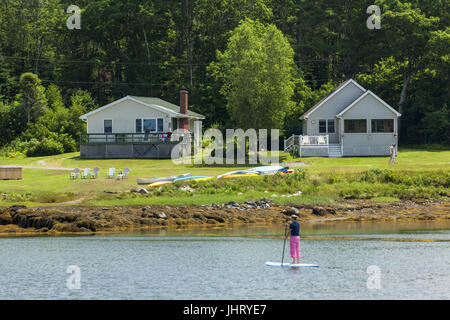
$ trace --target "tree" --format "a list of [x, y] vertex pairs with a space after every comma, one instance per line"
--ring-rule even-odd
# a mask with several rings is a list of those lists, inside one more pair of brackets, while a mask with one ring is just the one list
[[19, 93], [16, 98], [15, 104], [25, 117], [27, 123], [36, 122], [40, 116], [44, 113], [47, 107], [47, 102], [45, 96], [45, 88], [41, 84], [41, 82], [37, 75], [30, 73], [25, 73], [20, 77], [19, 86]]
[[237, 127], [245, 129], [251, 128], [262, 129], [282, 128], [285, 115], [294, 105], [291, 99], [294, 92], [294, 65], [293, 60], [294, 52], [284, 35], [273, 25], [265, 25], [259, 22], [248, 19], [241, 23], [232, 33], [226, 50], [222, 53], [218, 51], [218, 63], [211, 66], [217, 77], [223, 81], [221, 92], [227, 100], [227, 108], [233, 121]]

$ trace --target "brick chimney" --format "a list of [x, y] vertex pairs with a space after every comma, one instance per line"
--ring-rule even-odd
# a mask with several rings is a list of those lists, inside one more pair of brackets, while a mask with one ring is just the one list
[[[185, 89], [181, 89], [180, 92], [180, 113], [183, 114], [187, 115], [188, 113], [188, 91]], [[179, 121], [179, 128], [189, 130], [189, 125], [188, 118], [180, 118]]]

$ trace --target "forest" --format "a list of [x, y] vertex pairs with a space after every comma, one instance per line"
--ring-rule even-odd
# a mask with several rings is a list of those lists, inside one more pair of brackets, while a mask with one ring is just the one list
[[[301, 133], [300, 115], [345, 80], [352, 78], [378, 95], [401, 113], [399, 141], [401, 145], [450, 145], [449, 109], [450, 33], [450, 0], [196, 0], [1, 0], [0, 5], [0, 151], [8, 156], [56, 154], [78, 150], [79, 136], [85, 129], [78, 116], [127, 95], [158, 97], [178, 105], [180, 87], [188, 89], [190, 108], [206, 116], [204, 128], [279, 128], [284, 136]], [[75, 14], [80, 26], [69, 26]], [[67, 10], [72, 4], [80, 8], [80, 12]], [[378, 23], [378, 27], [369, 28], [370, 20]], [[380, 9], [379, 16], [371, 7], [376, 6]]]

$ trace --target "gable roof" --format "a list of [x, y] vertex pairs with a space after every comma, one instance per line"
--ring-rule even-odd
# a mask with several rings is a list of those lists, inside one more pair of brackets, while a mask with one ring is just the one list
[[349, 84], [351, 83], [358, 87], [358, 88], [364, 92], [366, 92], [366, 89], [364, 88], [355, 81], [352, 79], [350, 79], [340, 84], [338, 87], [323, 98], [317, 103], [303, 114], [300, 118], [301, 119], [309, 118], [308, 117], [311, 113], [320, 107]]
[[[146, 97], [130, 96], [133, 98], [142, 102], [146, 104], [161, 106], [174, 112], [183, 116], [185, 116], [185, 115], [179, 112], [180, 108], [181, 107], [166, 101], [159, 98], [150, 97]], [[198, 113], [192, 111], [188, 109], [188, 116], [204, 119], [205, 117], [202, 115]]]
[[94, 114], [117, 104], [127, 100], [130, 100], [143, 105], [150, 108], [155, 109], [168, 114], [173, 117], [180, 118], [186, 118], [204, 119], [204, 116], [193, 111], [189, 110], [187, 115], [179, 112], [180, 107], [158, 98], [148, 97], [126, 96], [122, 98], [111, 103], [96, 109], [79, 117], [80, 119], [85, 120], [90, 116]]
[[356, 105], [356, 104], [367, 96], [370, 95], [380, 102], [380, 103], [388, 109], [398, 117], [399, 117], [402, 115], [394, 109], [388, 104], [383, 100], [375, 94], [369, 90], [367, 90], [364, 94], [359, 97], [343, 110], [337, 115], [336, 116], [336, 117], [340, 117], [349, 110]]

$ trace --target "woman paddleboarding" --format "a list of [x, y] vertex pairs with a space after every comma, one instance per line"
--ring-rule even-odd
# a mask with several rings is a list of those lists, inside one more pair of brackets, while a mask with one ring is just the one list
[[[300, 242], [300, 225], [298, 221], [297, 220], [297, 216], [292, 214], [291, 218], [291, 222], [289, 225], [289, 230], [287, 234], [286, 235], [286, 239], [289, 235], [290, 237], [290, 252], [292, 259], [293, 259], [291, 264], [299, 264], [300, 256], [299, 248]], [[285, 225], [288, 226], [288, 223]]]

